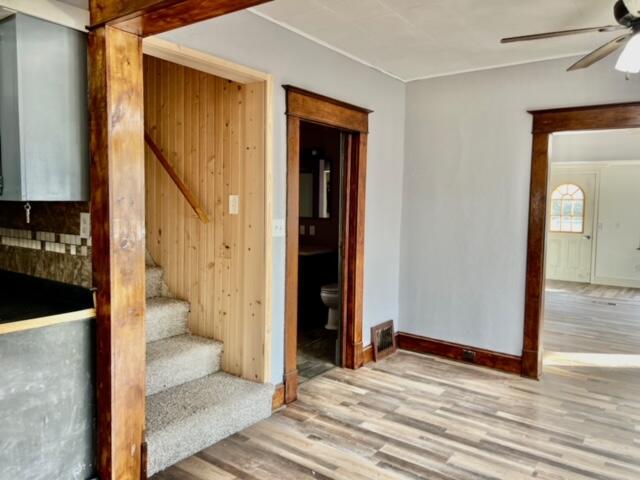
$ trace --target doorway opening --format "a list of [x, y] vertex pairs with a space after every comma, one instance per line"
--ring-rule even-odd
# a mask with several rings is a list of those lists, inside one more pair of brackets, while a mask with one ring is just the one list
[[618, 130], [564, 132], [551, 135], [547, 233], [544, 344], [543, 367], [599, 367], [640, 366], [640, 288], [640, 220], [636, 207], [640, 202], [640, 156], [637, 152], [640, 145], [640, 129], [622, 129]]
[[289, 404], [297, 399], [298, 382], [336, 365], [354, 369], [362, 367], [364, 352], [362, 341], [362, 298], [363, 292], [365, 193], [369, 110], [290, 86], [285, 86], [287, 102], [287, 128], [288, 144], [287, 177], [287, 224], [286, 259], [284, 401]]
[[336, 128], [303, 121], [300, 126], [299, 223], [298, 319], [298, 334], [297, 361], [300, 384], [340, 364], [341, 285], [343, 233], [344, 183], [344, 168], [348, 133]]
[[633, 369], [640, 368], [640, 288], [640, 218], [635, 207], [640, 201], [640, 158], [637, 153], [640, 142], [640, 126], [637, 121], [640, 104], [620, 104], [533, 112], [534, 127], [525, 309], [525, 335], [522, 362], [523, 376], [539, 378], [544, 369], [563, 369], [563, 373], [598, 376], [605, 372], [608, 378], [624, 382]]

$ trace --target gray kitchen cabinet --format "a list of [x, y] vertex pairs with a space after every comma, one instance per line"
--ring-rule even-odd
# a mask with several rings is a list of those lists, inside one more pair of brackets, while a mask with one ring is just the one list
[[84, 33], [25, 15], [17, 14], [0, 20], [0, 162], [2, 180], [0, 191], [0, 201], [85, 201], [89, 199], [89, 153], [87, 87], [87, 38]]

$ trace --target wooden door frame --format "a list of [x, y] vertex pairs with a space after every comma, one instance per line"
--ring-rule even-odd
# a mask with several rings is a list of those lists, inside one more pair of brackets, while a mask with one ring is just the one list
[[287, 108], [287, 219], [285, 305], [285, 356], [284, 377], [285, 403], [296, 401], [298, 386], [297, 353], [298, 296], [299, 213], [300, 123], [304, 121], [337, 128], [350, 134], [345, 167], [345, 204], [342, 291], [342, 367], [356, 369], [363, 365], [362, 320], [364, 260], [365, 199], [368, 128], [369, 110], [311, 92], [285, 85]]
[[640, 102], [530, 111], [533, 118], [533, 138], [531, 168], [531, 176], [526, 278], [524, 333], [522, 360], [522, 376], [537, 379], [542, 375], [542, 341], [544, 310], [545, 264], [547, 204], [549, 173], [549, 142], [552, 134], [560, 132], [633, 128], [640, 128]]

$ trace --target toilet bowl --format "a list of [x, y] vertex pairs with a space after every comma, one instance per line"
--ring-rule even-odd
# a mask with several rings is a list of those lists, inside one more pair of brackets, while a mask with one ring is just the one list
[[323, 302], [328, 308], [328, 319], [325, 328], [328, 330], [337, 330], [339, 323], [339, 308], [340, 290], [338, 284], [332, 284], [321, 287], [320, 295]]

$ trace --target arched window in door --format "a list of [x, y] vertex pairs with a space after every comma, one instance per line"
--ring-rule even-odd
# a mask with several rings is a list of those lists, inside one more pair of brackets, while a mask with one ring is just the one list
[[551, 198], [551, 222], [550, 231], [562, 233], [583, 233], [584, 229], [584, 219], [585, 197], [584, 192], [578, 185], [572, 184], [562, 184], [553, 191]]

